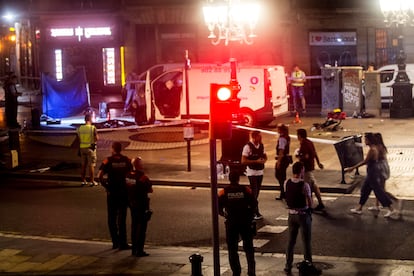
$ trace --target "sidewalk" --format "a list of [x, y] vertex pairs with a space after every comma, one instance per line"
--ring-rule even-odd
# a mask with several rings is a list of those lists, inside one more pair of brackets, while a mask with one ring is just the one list
[[[151, 256], [138, 258], [130, 255], [130, 250], [124, 251], [112, 250], [109, 242], [75, 240], [29, 236], [22, 236], [0, 233], [0, 271], [0, 275], [136, 275], [192, 275], [192, 264], [189, 258], [194, 254], [200, 254], [203, 259], [201, 266], [203, 276], [215, 275], [213, 253], [211, 248], [170, 247], [146, 246], [146, 250]], [[327, 256], [314, 256], [314, 264], [323, 270], [323, 275], [391, 275], [406, 276], [413, 275], [414, 261], [404, 261], [369, 259], [343, 258]], [[284, 254], [262, 254], [256, 253], [256, 275], [284, 275], [283, 271], [285, 260]], [[220, 248], [220, 275], [228, 276], [232, 275], [228, 262], [226, 249]], [[246, 275], [247, 268], [244, 254], [240, 251], [240, 258], [242, 266], [242, 275]], [[294, 255], [295, 263], [302, 261], [302, 255]], [[300, 275], [295, 267], [292, 271], [292, 275]], [[200, 268], [195, 263], [195, 269]]]

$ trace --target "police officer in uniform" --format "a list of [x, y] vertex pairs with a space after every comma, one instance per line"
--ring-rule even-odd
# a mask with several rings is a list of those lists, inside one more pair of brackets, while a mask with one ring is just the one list
[[148, 222], [151, 218], [152, 212], [150, 209], [150, 199], [148, 194], [153, 192], [152, 184], [149, 178], [144, 172], [141, 158], [137, 157], [132, 160], [132, 162], [134, 169], [127, 177], [127, 184], [129, 201], [129, 205], [131, 213], [131, 229], [132, 251], [132, 256], [143, 257], [150, 255], [144, 251], [144, 247]]
[[305, 182], [301, 178], [302, 171], [304, 167], [300, 161], [293, 164], [292, 169], [293, 176], [285, 182], [285, 193], [289, 216], [288, 217], [288, 223], [289, 235], [288, 244], [286, 252], [286, 262], [284, 270], [287, 274], [291, 274], [294, 252], [294, 248], [299, 230], [301, 228], [302, 242], [305, 251], [303, 252], [305, 261], [312, 265], [311, 236], [311, 227], [312, 221], [311, 212], [312, 204], [311, 189], [309, 184]]
[[[267, 156], [264, 150], [264, 146], [262, 142], [262, 137], [260, 131], [251, 131], [251, 140], [243, 148], [242, 152], [241, 163], [246, 166], [246, 174], [249, 180], [250, 186], [253, 194], [257, 200], [259, 195], [263, 180], [265, 164], [267, 160]], [[259, 220], [264, 218], [260, 213], [258, 207], [255, 214], [254, 219]]]
[[[131, 159], [121, 154], [122, 146], [120, 142], [114, 142], [112, 145], [112, 155], [104, 159], [101, 165], [98, 173], [98, 177], [101, 183], [105, 187], [107, 194], [107, 201], [108, 223], [110, 233], [113, 245], [113, 249], [125, 250], [130, 248], [127, 242], [126, 225], [126, 220], [128, 204], [128, 196], [126, 182], [126, 176], [132, 169]], [[107, 174], [107, 181], [104, 181], [104, 175]]]
[[233, 276], [241, 275], [241, 267], [238, 252], [238, 248], [239, 236], [243, 241], [243, 248], [245, 252], [248, 266], [248, 275], [250, 276], [255, 275], [255, 262], [254, 255], [253, 238], [255, 234], [255, 228], [254, 217], [257, 207], [257, 201], [249, 187], [245, 186], [239, 185], [240, 174], [232, 170], [229, 175], [230, 185], [219, 191], [218, 200], [219, 210], [219, 214], [226, 218], [225, 224], [226, 230], [226, 239], [230, 266], [233, 272]]

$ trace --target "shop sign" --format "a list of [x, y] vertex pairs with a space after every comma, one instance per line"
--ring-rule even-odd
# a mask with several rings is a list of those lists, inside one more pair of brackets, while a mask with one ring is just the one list
[[51, 37], [77, 37], [79, 42], [80, 41], [84, 38], [89, 39], [93, 37], [109, 36], [113, 35], [110, 27], [81, 27], [79, 26], [75, 28], [52, 28], [50, 29], [50, 33]]
[[312, 46], [337, 46], [352, 45], [356, 45], [357, 40], [356, 33], [357, 32], [310, 32], [309, 35], [309, 45]]

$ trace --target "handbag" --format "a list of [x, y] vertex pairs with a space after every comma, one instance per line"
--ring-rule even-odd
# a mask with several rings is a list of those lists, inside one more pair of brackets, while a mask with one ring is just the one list
[[384, 178], [386, 180], [390, 178], [390, 170], [388, 162], [385, 158], [384, 160], [380, 160], [379, 163], [380, 168], [381, 172], [381, 174]]

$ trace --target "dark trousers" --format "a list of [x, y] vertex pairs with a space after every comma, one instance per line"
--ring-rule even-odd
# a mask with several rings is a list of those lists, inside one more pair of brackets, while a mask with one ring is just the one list
[[123, 196], [108, 194], [107, 197], [107, 205], [108, 223], [109, 231], [111, 236], [112, 242], [114, 247], [122, 247], [127, 245], [126, 221], [128, 202], [127, 196]]
[[363, 206], [365, 204], [369, 197], [369, 196], [373, 190], [375, 192], [374, 193], [379, 202], [381, 203], [383, 207], [389, 207], [392, 203], [392, 202], [389, 196], [384, 189], [385, 183], [384, 185], [385, 181], [378, 173], [377, 175], [371, 174], [367, 174], [367, 175], [361, 188], [361, 195], [359, 203]]
[[17, 98], [10, 96], [6, 96], [5, 107], [5, 111], [7, 126], [10, 127], [14, 127], [18, 126], [17, 118], [18, 108], [18, 103]]
[[278, 181], [280, 186], [280, 196], [281, 198], [285, 198], [284, 183], [285, 182], [287, 178], [287, 174], [286, 172], [289, 165], [289, 162], [287, 161], [283, 161], [280, 163], [280, 167], [278, 168], [275, 167], [275, 177]]
[[239, 236], [243, 241], [243, 248], [246, 256], [248, 267], [248, 276], [255, 276], [255, 263], [253, 241], [253, 233], [251, 227], [251, 221], [239, 222], [229, 222], [228, 219], [225, 223], [226, 229], [226, 239], [228, 251], [229, 264], [233, 272], [233, 276], [237, 276], [241, 274], [241, 267], [238, 252], [238, 248]]
[[146, 210], [142, 210], [141, 208], [131, 207], [131, 230], [132, 250], [133, 254], [140, 253], [144, 252], [144, 247], [146, 236], [148, 221], [146, 214]]
[[[259, 195], [259, 194], [262, 184], [263, 179], [263, 175], [256, 175], [252, 176], [248, 176], [249, 181], [251, 190], [252, 190], [253, 195], [257, 200]], [[259, 214], [259, 207], [257, 207], [257, 214]]]
[[289, 237], [287, 249], [286, 254], [286, 268], [291, 268], [292, 266], [294, 253], [294, 249], [296, 242], [297, 236], [300, 229], [301, 232], [302, 243], [304, 248], [304, 259], [308, 261], [312, 262], [311, 239], [311, 225], [312, 219], [311, 214], [289, 214], [288, 221], [289, 233]]

